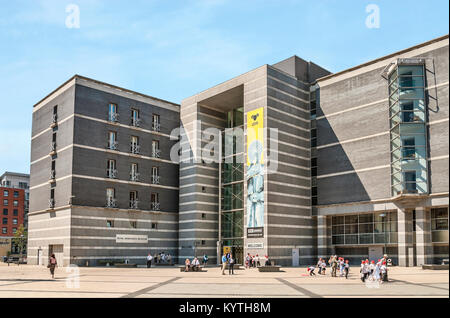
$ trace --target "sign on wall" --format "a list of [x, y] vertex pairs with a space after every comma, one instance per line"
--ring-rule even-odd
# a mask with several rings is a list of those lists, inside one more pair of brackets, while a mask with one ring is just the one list
[[247, 248], [250, 249], [262, 249], [264, 248], [264, 244], [262, 243], [247, 243]]
[[[264, 215], [264, 156], [263, 152], [264, 140], [264, 134], [263, 130], [264, 126], [264, 111], [262, 107], [247, 113], [247, 171], [246, 175], [247, 187], [247, 237], [263, 237]], [[259, 236], [249, 236], [249, 230], [253, 228], [260, 228], [261, 230]]]
[[134, 235], [120, 234], [116, 234], [116, 243], [148, 243], [148, 236], [146, 235]]

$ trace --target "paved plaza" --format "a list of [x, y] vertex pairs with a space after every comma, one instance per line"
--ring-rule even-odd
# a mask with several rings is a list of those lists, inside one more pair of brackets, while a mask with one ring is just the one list
[[233, 276], [222, 276], [218, 267], [208, 267], [206, 272], [180, 272], [178, 267], [126, 268], [91, 268], [81, 267], [71, 272], [72, 268], [56, 268], [55, 280], [51, 279], [48, 268], [29, 265], [1, 264], [0, 265], [0, 298], [31, 297], [45, 298], [54, 297], [94, 297], [98, 298], [125, 297], [135, 298], [150, 297], [168, 298], [183, 297], [205, 298], [210, 297], [291, 297], [307, 298], [314, 297], [449, 297], [449, 270], [438, 271], [396, 267], [390, 268], [389, 276], [390, 282], [376, 286], [366, 286], [359, 278], [359, 267], [351, 268], [349, 278], [331, 278], [328, 272], [326, 276], [309, 277], [305, 268], [284, 268], [280, 273], [262, 273], [255, 269], [237, 270]]

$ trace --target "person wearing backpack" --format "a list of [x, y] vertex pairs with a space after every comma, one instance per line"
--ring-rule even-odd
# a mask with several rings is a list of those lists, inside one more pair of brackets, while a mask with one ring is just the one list
[[234, 275], [234, 269], [235, 259], [232, 254], [230, 254], [229, 259], [229, 275]]
[[56, 265], [57, 267], [57, 262], [56, 258], [54, 254], [52, 254], [49, 260], [48, 268], [50, 269], [50, 272], [52, 276], [53, 279], [54, 277], [54, 273]]

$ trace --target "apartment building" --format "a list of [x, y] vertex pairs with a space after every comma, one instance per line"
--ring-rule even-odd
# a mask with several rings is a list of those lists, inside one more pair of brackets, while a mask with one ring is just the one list
[[31, 148], [31, 164], [28, 263], [33, 264], [46, 264], [49, 255], [55, 252], [60, 264], [98, 265], [98, 260], [121, 261], [144, 263], [146, 254], [161, 252], [177, 255], [178, 227], [178, 164], [170, 161], [170, 149], [176, 141], [170, 139], [170, 132], [179, 125], [179, 105], [80, 76], [76, 75], [34, 106]]
[[25, 193], [24, 189], [0, 186], [0, 195], [1, 221], [0, 244], [0, 256], [6, 256], [8, 252], [15, 253], [19, 253], [18, 247], [12, 242], [12, 239], [15, 235], [20, 227], [24, 225], [25, 209]]
[[24, 199], [24, 219], [23, 223], [26, 228], [29, 221], [27, 217], [29, 209], [29, 191], [30, 175], [28, 174], [13, 172], [9, 172], [7, 171], [0, 176], [0, 186], [4, 187], [20, 189], [23, 189], [25, 194]]

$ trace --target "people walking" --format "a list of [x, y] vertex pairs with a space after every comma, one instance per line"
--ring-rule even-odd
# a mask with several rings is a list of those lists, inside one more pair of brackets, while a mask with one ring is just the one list
[[345, 278], [348, 279], [349, 269], [349, 261], [347, 260], [345, 260], [344, 266]]
[[151, 268], [151, 265], [153, 257], [152, 257], [151, 253], [148, 253], [147, 260], [147, 268]]
[[326, 266], [327, 266], [325, 261], [322, 261], [321, 268], [322, 266], [322, 275], [325, 275], [326, 270]]
[[245, 265], [246, 269], [250, 268], [251, 264], [251, 257], [249, 253], [248, 253], [245, 259]]
[[234, 275], [234, 269], [235, 259], [231, 253], [230, 256], [228, 260], [229, 262], [229, 275]]
[[318, 269], [318, 274], [321, 275], [322, 273], [322, 262], [323, 262], [322, 258], [319, 258], [317, 265]]
[[55, 269], [57, 265], [57, 261], [55, 255], [56, 254], [52, 254], [49, 260], [48, 269], [49, 267], [52, 278], [54, 278]]
[[332, 270], [332, 277], [336, 277], [337, 275], [337, 265], [338, 267], [337, 257], [335, 254], [332, 259], [332, 264], [331, 262]]
[[225, 254], [222, 257], [222, 275], [225, 275], [225, 273], [224, 273], [226, 268], [227, 260], [227, 258]]
[[309, 274], [309, 276], [316, 276], [315, 272], [314, 274], [315, 266], [311, 266], [308, 268]]

